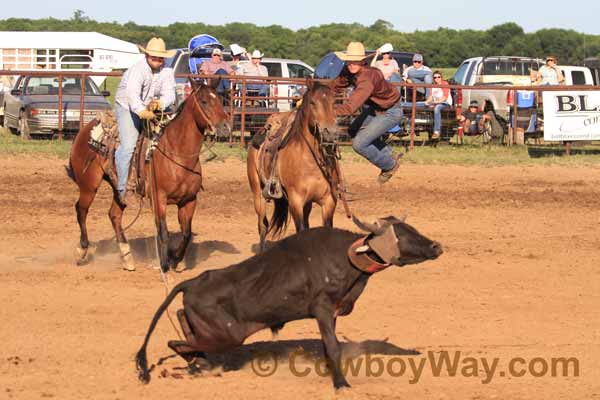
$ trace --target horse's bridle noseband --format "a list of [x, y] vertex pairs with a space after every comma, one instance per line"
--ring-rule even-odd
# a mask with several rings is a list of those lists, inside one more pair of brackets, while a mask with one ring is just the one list
[[196, 95], [200, 90], [202, 86], [199, 86], [188, 96], [193, 98], [194, 102], [198, 109], [202, 118], [204, 119], [206, 124], [206, 129], [207, 127], [209, 131], [215, 131], [214, 127], [207, 114], [200, 105], [196, 97]]

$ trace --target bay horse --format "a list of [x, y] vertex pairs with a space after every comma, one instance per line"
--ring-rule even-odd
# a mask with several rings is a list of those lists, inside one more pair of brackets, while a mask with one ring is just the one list
[[267, 234], [277, 237], [285, 230], [290, 212], [297, 232], [309, 229], [309, 216], [314, 202], [321, 206], [323, 226], [333, 227], [333, 219], [337, 201], [337, 184], [339, 180], [336, 162], [335, 146], [326, 146], [333, 144], [337, 137], [337, 124], [334, 109], [335, 91], [332, 85], [324, 84], [317, 81], [307, 80], [307, 88], [299, 109], [291, 114], [290, 118], [294, 118], [288, 136], [288, 142], [278, 153], [275, 166], [284, 193], [284, 197], [274, 200], [274, 209], [270, 222], [266, 216], [266, 201], [262, 194], [264, 185], [259, 169], [260, 149], [249, 146], [247, 162], [247, 173], [258, 221], [258, 229], [260, 237], [260, 251], [264, 251]]
[[[205, 131], [215, 129], [229, 129], [227, 115], [223, 107], [221, 99], [217, 94], [214, 81], [209, 85], [198, 83], [191, 78], [192, 92], [182, 105], [178, 115], [167, 124], [150, 161], [146, 165], [147, 187], [145, 192], [150, 194], [154, 212], [161, 269], [165, 272], [170, 268], [174, 269], [183, 258], [192, 235], [191, 227], [196, 205], [197, 195], [202, 186], [201, 164], [199, 159]], [[129, 246], [122, 227], [122, 215], [126, 206], [120, 203], [117, 189], [113, 186], [105, 172], [108, 161], [89, 148], [88, 142], [91, 132], [96, 123], [95, 119], [88, 124], [77, 134], [71, 149], [67, 173], [79, 188], [79, 198], [75, 205], [77, 219], [80, 229], [80, 245], [77, 249], [79, 256], [77, 263], [81, 265], [87, 262], [89, 244], [86, 223], [88, 211], [103, 180], [110, 182], [113, 190], [113, 199], [109, 214], [119, 247], [124, 268], [128, 270], [135, 269]], [[168, 243], [169, 236], [166, 220], [167, 204], [175, 204], [178, 208], [178, 218], [183, 239], [176, 249], [169, 248]]]

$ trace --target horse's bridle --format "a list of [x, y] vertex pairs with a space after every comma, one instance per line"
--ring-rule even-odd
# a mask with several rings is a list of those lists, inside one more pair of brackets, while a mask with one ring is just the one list
[[188, 96], [193, 98], [194, 102], [198, 109], [202, 118], [204, 118], [207, 127], [209, 131], [214, 131], [214, 127], [207, 114], [200, 105], [197, 99], [196, 98], [196, 93], [198, 93], [201, 88], [201, 86], [199, 86]]

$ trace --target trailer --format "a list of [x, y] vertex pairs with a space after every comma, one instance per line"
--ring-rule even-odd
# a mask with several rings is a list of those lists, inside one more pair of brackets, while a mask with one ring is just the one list
[[[21, 70], [25, 71], [38, 70], [99, 72], [109, 72], [116, 69], [127, 69], [143, 57], [137, 45], [96, 32], [22, 32], [6, 31], [0, 33], [0, 70]], [[93, 80], [99, 86], [104, 80], [105, 76], [93, 76]]]

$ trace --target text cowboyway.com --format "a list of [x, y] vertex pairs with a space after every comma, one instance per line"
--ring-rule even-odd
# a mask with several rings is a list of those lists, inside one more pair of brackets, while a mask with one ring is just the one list
[[[500, 358], [470, 357], [464, 357], [459, 350], [452, 353], [447, 351], [435, 352], [429, 350], [425, 356], [404, 356], [384, 357], [367, 354], [363, 357], [343, 359], [341, 363], [342, 374], [346, 376], [365, 376], [371, 378], [375, 378], [387, 376], [395, 378], [406, 378], [410, 384], [417, 384], [427, 371], [434, 377], [455, 377], [478, 378], [483, 384], [487, 384], [497, 377], [511, 377], [518, 378], [529, 376], [537, 378], [546, 377], [579, 377], [580, 373], [579, 360], [574, 357], [554, 357], [550, 358], [536, 357], [527, 359], [520, 357], [511, 358], [504, 369], [500, 368]], [[273, 375], [279, 368], [287, 368], [295, 377], [306, 377], [313, 374], [323, 377], [330, 375], [325, 358], [314, 359], [309, 353], [300, 350], [290, 354], [282, 360], [277, 358], [275, 354], [267, 352], [260, 352], [255, 354], [251, 363], [252, 370], [257, 376], [266, 377]]]

